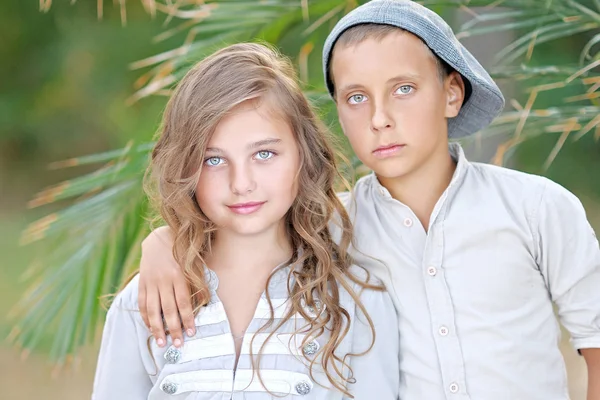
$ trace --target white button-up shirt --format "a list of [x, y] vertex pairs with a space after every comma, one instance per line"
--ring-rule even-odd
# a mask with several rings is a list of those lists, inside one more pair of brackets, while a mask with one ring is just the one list
[[340, 195], [354, 221], [356, 238], [354, 253], [357, 263], [368, 268], [384, 281], [391, 293], [399, 316], [401, 388], [400, 395], [403, 400], [445, 400], [456, 399], [487, 400], [568, 400], [567, 382], [564, 362], [558, 347], [560, 331], [553, 309], [555, 301], [561, 321], [571, 334], [574, 348], [600, 348], [600, 252], [597, 240], [578, 199], [564, 188], [548, 179], [490, 165], [467, 162], [460, 145], [454, 144], [449, 147], [458, 165], [449, 186], [434, 208], [427, 232], [409, 207], [392, 198], [373, 173], [359, 180], [353, 192]]

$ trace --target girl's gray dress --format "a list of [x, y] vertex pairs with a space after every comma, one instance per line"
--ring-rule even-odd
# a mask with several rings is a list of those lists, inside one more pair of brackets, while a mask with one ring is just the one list
[[[159, 349], [141, 317], [138, 306], [138, 275], [134, 278], [116, 298], [109, 310], [104, 330], [92, 396], [92, 400], [134, 400], [149, 399], [228, 400], [303, 399], [340, 400], [348, 398], [330, 385], [317, 359], [311, 376], [305, 354], [310, 360], [327, 338], [326, 333], [315, 340], [310, 338], [302, 344], [305, 338], [303, 333], [292, 334], [299, 328], [306, 326], [306, 321], [298, 314], [284, 324], [263, 348], [260, 366], [262, 384], [252, 367], [250, 349], [253, 336], [252, 351], [255, 357], [269, 333], [255, 333], [270, 318], [270, 309], [265, 293], [260, 299], [252, 321], [245, 334], [237, 367], [234, 371], [235, 348], [226, 313], [216, 294], [218, 279], [213, 271], [205, 269], [211, 292], [211, 302], [200, 310], [195, 319], [197, 330], [195, 337], [185, 339], [184, 345], [179, 349], [172, 347], [169, 336], [167, 346]], [[365, 290], [361, 294], [361, 299], [375, 326], [376, 338], [374, 346], [366, 355], [348, 357], [353, 379], [346, 387], [357, 400], [397, 400], [399, 388], [399, 340], [397, 318], [388, 292]], [[337, 355], [365, 352], [371, 342], [371, 332], [365, 317], [356, 306], [349, 294], [342, 289], [340, 293], [342, 306], [351, 316], [350, 329], [337, 350]], [[291, 266], [279, 270], [270, 281], [269, 292], [276, 320], [284, 316], [288, 306], [287, 295], [288, 276]], [[364, 277], [364, 272], [356, 267], [353, 272]], [[350, 370], [344, 367], [344, 376], [349, 376]], [[314, 309], [307, 307], [307, 312], [314, 313]]]

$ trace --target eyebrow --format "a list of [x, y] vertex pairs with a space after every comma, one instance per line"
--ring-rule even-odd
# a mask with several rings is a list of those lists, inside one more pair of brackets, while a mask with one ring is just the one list
[[[252, 149], [259, 148], [268, 145], [278, 144], [282, 142], [282, 140], [277, 138], [268, 138], [270, 139], [266, 139], [255, 142], [248, 145], [247, 148]], [[220, 154], [225, 152], [221, 149], [216, 147], [210, 147], [206, 149], [206, 153], [207, 152], [215, 153]]]
[[415, 79], [419, 79], [420, 77], [420, 75], [416, 74], [412, 74], [408, 73], [410, 74], [399, 75], [392, 78], [387, 81], [387, 83], [389, 83], [393, 81], [408, 80]]
[[[419, 79], [421, 75], [415, 74], [406, 74], [404, 75], [399, 75], [389, 79], [386, 83], [390, 83], [394, 81], [408, 80], [415, 79]], [[354, 90], [363, 88], [364, 86], [360, 84], [349, 84], [339, 89], [340, 92], [346, 92]]]

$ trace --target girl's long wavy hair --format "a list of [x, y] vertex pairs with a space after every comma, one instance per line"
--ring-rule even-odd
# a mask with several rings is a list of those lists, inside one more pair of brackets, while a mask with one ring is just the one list
[[[371, 348], [375, 339], [373, 324], [353, 287], [383, 289], [368, 282], [370, 278], [362, 279], [350, 272], [352, 260], [347, 251], [352, 239], [350, 218], [333, 190], [337, 178], [342, 179], [336, 167], [336, 157], [329, 140], [329, 133], [319, 120], [299, 87], [292, 64], [269, 47], [253, 42], [229, 46], [211, 55], [195, 65], [179, 83], [165, 110], [160, 136], [152, 153], [151, 165], [146, 176], [146, 188], [157, 203], [161, 215], [174, 233], [174, 257], [181, 266], [192, 293], [192, 303], [196, 312], [209, 301], [210, 296], [204, 273], [204, 257], [209, 252], [216, 228], [199, 207], [194, 196], [209, 139], [222, 118], [235, 111], [236, 107], [247, 101], [266, 101], [278, 115], [285, 118], [295, 135], [301, 155], [301, 165], [298, 175], [298, 195], [285, 217], [292, 247], [297, 250], [288, 265], [292, 265], [288, 284], [291, 307], [285, 316], [275, 324], [273, 316], [260, 330], [270, 330], [272, 336], [295, 313], [300, 313], [309, 324], [301, 330], [308, 340], [328, 333], [327, 341], [310, 360], [310, 373], [313, 378], [313, 365], [319, 361], [331, 385], [349, 395], [345, 384], [353, 380], [352, 373], [345, 377], [343, 370], [350, 367], [345, 356], [341, 356], [335, 351], [349, 331], [350, 313], [340, 305], [340, 287], [351, 295], [361, 312], [367, 316], [372, 332]], [[339, 245], [332, 240], [328, 225], [334, 216], [342, 232]], [[322, 310], [318, 317], [312, 317], [304, 310], [307, 305]], [[252, 357], [253, 364], [260, 377], [260, 350], [257, 357]]]

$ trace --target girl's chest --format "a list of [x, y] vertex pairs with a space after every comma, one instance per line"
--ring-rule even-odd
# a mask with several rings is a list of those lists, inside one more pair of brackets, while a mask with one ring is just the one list
[[[217, 296], [215, 287], [213, 301], [201, 309], [196, 318], [197, 333], [193, 338], [187, 338], [180, 349], [171, 346], [159, 349], [153, 342], [149, 343], [153, 362], [149, 363], [148, 373], [154, 384], [149, 399], [169, 399], [174, 397], [184, 399], [291, 399], [302, 398], [336, 400], [342, 399], [342, 393], [333, 389], [320, 363], [319, 350], [329, 340], [326, 333], [314, 338], [307, 334], [307, 321], [298, 313], [293, 313], [290, 318], [281, 322], [289, 313], [289, 299], [279, 297], [267, 298], [260, 294], [253, 305], [248, 301], [239, 308], [241, 314], [229, 318], [224, 301]], [[340, 352], [347, 353], [350, 349], [349, 343], [338, 348]], [[232, 296], [229, 300], [233, 303], [240, 300]], [[241, 326], [243, 333], [234, 334]]]
[[[250, 322], [247, 330], [242, 336], [239, 345], [231, 333], [226, 316], [205, 315], [204, 318], [213, 318], [214, 323], [197, 326], [197, 336], [187, 339], [180, 349], [170, 346], [165, 350], [152, 346], [152, 354], [156, 362], [155, 374], [149, 371], [154, 387], [148, 399], [167, 399], [172, 397], [190, 399], [273, 399], [277, 398], [290, 399], [301, 398], [337, 400], [342, 398], [341, 393], [333, 390], [318, 360], [314, 358], [327, 339], [327, 334], [314, 339], [297, 330], [305, 324], [303, 318], [294, 318], [286, 322], [275, 331], [263, 328], [266, 318], [256, 318], [262, 308], [264, 317], [264, 306], [260, 300], [255, 317]], [[213, 304], [213, 308], [220, 308], [223, 304]], [[309, 365], [313, 358], [312, 376]]]

